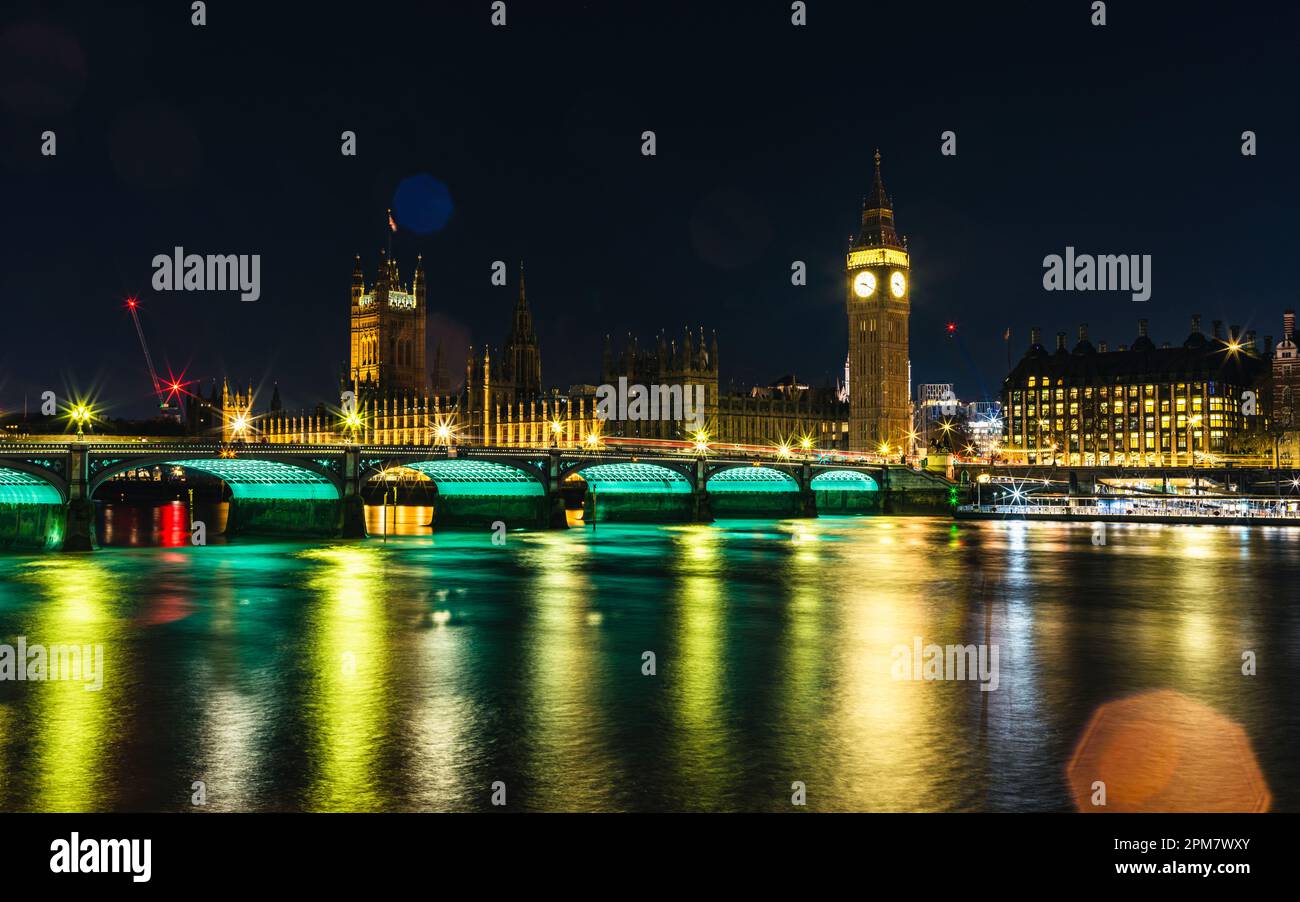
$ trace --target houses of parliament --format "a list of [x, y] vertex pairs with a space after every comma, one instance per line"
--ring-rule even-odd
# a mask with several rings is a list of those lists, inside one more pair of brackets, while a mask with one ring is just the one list
[[[426, 364], [428, 306], [423, 261], [417, 258], [408, 283], [402, 281], [399, 261], [382, 252], [373, 281], [368, 282], [358, 257], [351, 278], [348, 364], [340, 379], [340, 398], [355, 399], [355, 416], [343, 417], [344, 403], [330, 403], [293, 414], [280, 408], [278, 387], [268, 410], [256, 412], [251, 391], [223, 389], [200, 403], [208, 413], [190, 420], [220, 426], [223, 439], [291, 443], [357, 442], [371, 444], [598, 447], [602, 438], [615, 436], [679, 440], [695, 440], [684, 420], [600, 420], [596, 414], [597, 385], [574, 385], [566, 391], [547, 387], [522, 263], [503, 344], [469, 348], [463, 382], [445, 373], [441, 341], [436, 342], [432, 370]], [[629, 385], [703, 385], [706, 441], [768, 446], [807, 443], [816, 448], [901, 452], [911, 423], [908, 363], [909, 258], [906, 243], [895, 231], [892, 204], [883, 186], [877, 152], [873, 187], [864, 201], [860, 232], [850, 240], [845, 271], [849, 340], [845, 382], [811, 388], [790, 375], [742, 393], [720, 391], [718, 338], [703, 331], [661, 332], [645, 344], [631, 335], [616, 345], [607, 336], [600, 362], [600, 382], [611, 386], [625, 376]]]

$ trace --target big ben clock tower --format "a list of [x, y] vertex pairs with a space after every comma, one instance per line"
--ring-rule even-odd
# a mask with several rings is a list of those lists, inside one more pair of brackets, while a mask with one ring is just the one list
[[910, 308], [910, 260], [905, 238], [901, 240], [895, 229], [892, 204], [883, 186], [880, 167], [881, 155], [876, 151], [873, 189], [864, 202], [860, 235], [850, 239], [846, 268], [846, 277], [850, 362], [850, 449], [896, 455], [906, 450], [910, 428], [908, 357], [909, 353], [908, 320]]

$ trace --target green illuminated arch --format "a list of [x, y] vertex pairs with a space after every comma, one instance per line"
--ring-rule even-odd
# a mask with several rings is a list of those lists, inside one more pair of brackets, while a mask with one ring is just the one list
[[747, 493], [798, 492], [799, 483], [789, 474], [779, 470], [760, 466], [745, 466], [724, 470], [710, 477], [707, 484], [709, 494], [722, 493]]
[[589, 488], [599, 493], [622, 494], [690, 494], [693, 487], [687, 478], [674, 470], [659, 465], [636, 462], [591, 465], [578, 471], [578, 475], [587, 482]]
[[339, 500], [339, 490], [328, 478], [321, 474], [303, 467], [278, 462], [236, 458], [174, 460], [161, 462], [161, 466], [189, 468], [220, 478], [229, 486], [235, 499], [317, 500]]
[[484, 497], [493, 496], [516, 496], [537, 497], [546, 494], [543, 485], [534, 477], [519, 468], [490, 461], [449, 459], [443, 460], [403, 463], [404, 467], [420, 472], [436, 484], [439, 495]]
[[879, 486], [876, 480], [868, 474], [856, 471], [844, 470], [834, 470], [820, 473], [811, 480], [811, 488], [815, 491], [879, 491]]
[[63, 498], [58, 489], [48, 482], [30, 473], [6, 467], [0, 467], [0, 504], [63, 504]]

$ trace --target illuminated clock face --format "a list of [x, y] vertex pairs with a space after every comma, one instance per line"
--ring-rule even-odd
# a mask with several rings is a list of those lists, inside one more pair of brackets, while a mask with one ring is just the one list
[[853, 284], [854, 291], [857, 296], [863, 298], [871, 296], [874, 292], [876, 288], [876, 279], [874, 274], [869, 271], [862, 271], [855, 278]]
[[892, 294], [896, 297], [902, 297], [906, 290], [906, 280], [904, 274], [898, 271], [896, 271], [891, 274], [890, 285]]

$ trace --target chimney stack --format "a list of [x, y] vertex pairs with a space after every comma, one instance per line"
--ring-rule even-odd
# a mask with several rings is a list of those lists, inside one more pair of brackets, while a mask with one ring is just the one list
[[1144, 318], [1138, 320], [1138, 333], [1139, 337], [1147, 337], [1148, 320]]
[[1264, 356], [1267, 358], [1271, 358], [1273, 353], [1273, 338], [1270, 334], [1264, 337]]
[[1283, 316], [1283, 325], [1284, 323], [1283, 336], [1284, 340], [1289, 341], [1294, 341], [1295, 323], [1295, 310], [1285, 310]]
[[1078, 338], [1081, 343], [1088, 340], [1088, 323], [1080, 323], [1078, 327]]
[[1201, 330], [1201, 314], [1194, 314], [1191, 319], [1191, 334], [1199, 333]]
[[1103, 340], [1098, 343], [1098, 351], [1101, 353], [1106, 353], [1108, 350], [1107, 342]]
[[1030, 342], [1031, 346], [1037, 346], [1041, 344], [1041, 328], [1036, 326], [1031, 328]]
[[1065, 346], [1066, 332], [1057, 332], [1057, 350], [1064, 350]]
[[1223, 322], [1220, 320], [1214, 320], [1212, 324], [1213, 328], [1213, 338], [1219, 340], [1223, 339], [1222, 330]]

